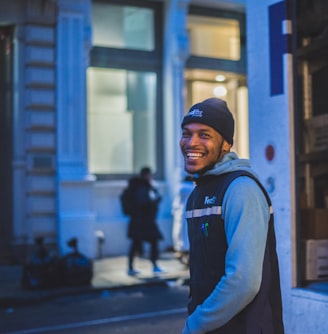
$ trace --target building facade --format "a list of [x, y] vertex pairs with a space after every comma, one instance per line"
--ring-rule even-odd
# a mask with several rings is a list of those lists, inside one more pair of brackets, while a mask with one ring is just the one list
[[172, 247], [172, 201], [184, 173], [178, 145], [180, 134], [180, 122], [188, 106], [206, 97], [216, 95], [226, 99], [234, 114], [237, 128], [234, 148], [240, 156], [249, 158], [272, 199], [275, 212], [278, 251], [281, 273], [286, 333], [325, 333], [328, 328], [324, 313], [328, 306], [327, 285], [327, 228], [321, 224], [327, 219], [327, 111], [323, 87], [327, 76], [327, 35], [325, 29], [327, 7], [323, 1], [317, 0], [309, 4], [305, 1], [207, 0], [137, 0], [44, 0], [10, 1], [0, 0], [0, 117], [1, 173], [0, 196], [1, 200], [0, 253], [2, 262], [16, 261], [29, 253], [36, 236], [44, 236], [47, 245], [64, 254], [68, 249], [67, 240], [72, 237], [78, 237], [81, 251], [93, 258], [99, 257], [99, 234], [104, 236], [101, 254], [105, 256], [126, 254], [129, 242], [126, 236], [128, 218], [122, 214], [119, 197], [129, 178], [145, 165], [151, 166], [162, 197], [158, 221], [164, 236], [160, 249]]

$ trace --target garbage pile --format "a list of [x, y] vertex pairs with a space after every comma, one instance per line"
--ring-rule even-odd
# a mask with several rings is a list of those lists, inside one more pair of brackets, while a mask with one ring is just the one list
[[90, 285], [93, 274], [93, 261], [78, 251], [78, 238], [72, 238], [66, 243], [72, 250], [71, 252], [61, 257], [52, 254], [45, 246], [43, 237], [36, 237], [35, 242], [36, 250], [24, 266], [21, 279], [21, 286], [25, 289], [41, 289], [54, 288], [68, 286], [73, 286]]

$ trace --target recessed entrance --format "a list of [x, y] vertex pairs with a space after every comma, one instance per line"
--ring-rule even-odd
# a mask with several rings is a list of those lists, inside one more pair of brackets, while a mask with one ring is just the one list
[[13, 30], [12, 27], [0, 27], [0, 162], [1, 160], [0, 167], [0, 263], [4, 260], [8, 260], [12, 244], [12, 221], [13, 217], [12, 208], [12, 167], [13, 135], [12, 130], [13, 126], [12, 109], [12, 65], [13, 51], [12, 34]]

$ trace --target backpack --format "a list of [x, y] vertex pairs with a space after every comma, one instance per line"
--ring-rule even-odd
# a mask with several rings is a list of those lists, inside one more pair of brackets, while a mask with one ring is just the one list
[[125, 215], [129, 216], [133, 213], [135, 209], [134, 190], [130, 185], [129, 186], [125, 188], [120, 196], [121, 207], [123, 212]]

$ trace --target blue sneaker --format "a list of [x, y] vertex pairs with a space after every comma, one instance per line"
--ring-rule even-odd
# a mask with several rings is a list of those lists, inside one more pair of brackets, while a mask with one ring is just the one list
[[136, 270], [133, 269], [129, 269], [127, 273], [129, 276], [135, 276], [139, 274], [140, 274], [140, 272]]
[[154, 274], [165, 273], [165, 270], [164, 270], [158, 266], [154, 266], [153, 271]]

